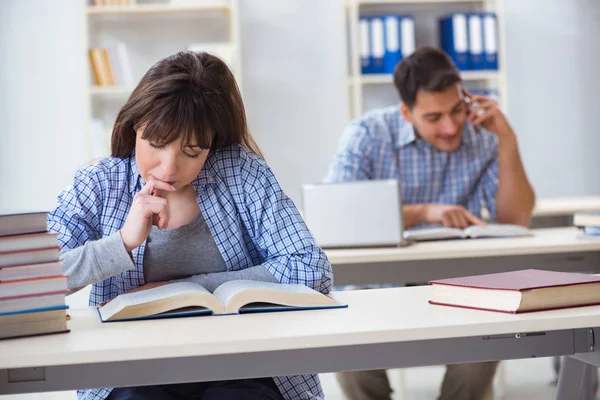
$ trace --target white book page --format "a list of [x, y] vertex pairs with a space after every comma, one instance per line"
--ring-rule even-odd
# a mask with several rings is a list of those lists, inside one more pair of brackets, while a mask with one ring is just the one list
[[120, 295], [121, 299], [126, 301], [127, 305], [136, 304], [148, 303], [159, 299], [173, 297], [173, 296], [189, 292], [198, 292], [210, 294], [210, 292], [200, 285], [189, 282], [178, 282], [141, 291]]
[[168, 298], [187, 293], [197, 292], [207, 294], [212, 296], [210, 292], [200, 285], [189, 282], [178, 282], [145, 290], [141, 290], [137, 292], [122, 294], [100, 308], [100, 312], [105, 320], [109, 318], [113, 315], [127, 307], [137, 305], [149, 303], [163, 299]]
[[247, 291], [260, 291], [264, 294], [256, 301], [265, 302], [264, 293], [273, 292], [285, 292], [295, 294], [318, 294], [320, 293], [304, 285], [298, 284], [285, 284], [247, 280], [232, 280], [221, 285], [212, 293], [227, 307], [235, 296]]
[[511, 237], [530, 236], [534, 234], [529, 229], [519, 225], [503, 224], [489, 224], [485, 226], [478, 226], [474, 225], [465, 229], [467, 236], [472, 238], [487, 237]]
[[466, 233], [462, 230], [457, 228], [437, 227], [433, 227], [431, 228], [419, 228], [408, 230], [404, 232], [404, 238], [407, 240], [421, 241], [428, 240], [436, 240], [457, 238], [464, 238]]

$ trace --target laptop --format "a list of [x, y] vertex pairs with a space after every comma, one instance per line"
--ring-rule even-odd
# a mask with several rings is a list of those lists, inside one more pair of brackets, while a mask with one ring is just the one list
[[320, 246], [328, 248], [401, 246], [406, 244], [403, 235], [402, 206], [400, 184], [398, 180], [372, 180], [343, 183], [319, 184], [303, 185], [302, 190], [303, 212], [305, 222]]

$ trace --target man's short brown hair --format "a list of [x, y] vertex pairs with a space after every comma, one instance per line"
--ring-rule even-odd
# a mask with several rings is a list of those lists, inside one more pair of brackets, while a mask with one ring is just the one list
[[431, 92], [441, 92], [461, 81], [460, 73], [448, 55], [441, 50], [431, 47], [421, 47], [409, 56], [396, 65], [394, 72], [394, 82], [403, 103], [410, 109], [414, 107], [416, 100], [417, 93], [420, 89]]

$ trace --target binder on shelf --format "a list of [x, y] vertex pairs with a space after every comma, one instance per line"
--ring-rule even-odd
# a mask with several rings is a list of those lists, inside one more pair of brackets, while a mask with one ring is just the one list
[[383, 72], [387, 74], [392, 74], [396, 65], [402, 59], [400, 39], [401, 41], [401, 31], [400, 29], [402, 18], [396, 15], [387, 15], [383, 17], [384, 19], [385, 45], [385, 51], [383, 61]]
[[116, 51], [118, 62], [118, 67], [120, 70], [121, 81], [120, 83], [126, 86], [134, 86], [136, 83], [135, 78], [134, 80], [128, 48], [124, 42], [118, 41], [113, 51]]
[[136, 84], [133, 78], [129, 56], [129, 52], [125, 43], [120, 41], [106, 41], [103, 47], [106, 48], [108, 56], [108, 60], [110, 64], [113, 75], [114, 84], [130, 87]]
[[370, 23], [369, 18], [365, 17], [361, 17], [359, 21], [360, 48], [361, 72], [363, 74], [370, 74], [372, 69], [372, 64], [370, 30]]
[[400, 27], [401, 59], [406, 58], [416, 50], [416, 43], [415, 24], [413, 16], [401, 16]]
[[415, 26], [413, 16], [387, 15], [382, 17], [384, 25], [384, 46], [383, 69], [382, 73], [389, 74], [393, 74], [396, 65], [404, 58], [408, 56], [415, 51], [416, 46], [415, 39]]
[[440, 19], [439, 23], [440, 31], [440, 40], [442, 49], [449, 55], [459, 70], [464, 71], [469, 69], [469, 47], [467, 21], [467, 15], [463, 13], [456, 13]]
[[483, 37], [482, 16], [479, 14], [469, 14], [468, 16], [469, 52], [469, 70], [481, 70], [485, 69], [485, 64], [483, 50]]
[[495, 13], [483, 13], [481, 16], [483, 23], [483, 37], [484, 69], [489, 70], [498, 70], [498, 47], [497, 20]]
[[371, 73], [376, 74], [380, 74], [384, 73], [384, 57], [385, 53], [384, 36], [384, 21], [382, 17], [371, 17], [369, 21], [370, 23], [370, 38], [371, 58], [372, 64]]

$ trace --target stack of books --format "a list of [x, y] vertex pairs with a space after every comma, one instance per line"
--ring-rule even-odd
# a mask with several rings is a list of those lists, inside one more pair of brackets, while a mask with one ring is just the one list
[[600, 236], [600, 212], [581, 212], [575, 214], [573, 220], [574, 225], [582, 229], [585, 235], [594, 236]]
[[27, 336], [64, 332], [68, 332], [65, 297], [68, 292], [66, 276], [62, 275], [57, 237], [56, 233], [47, 232], [46, 212], [18, 212], [0, 209], [0, 339]]

